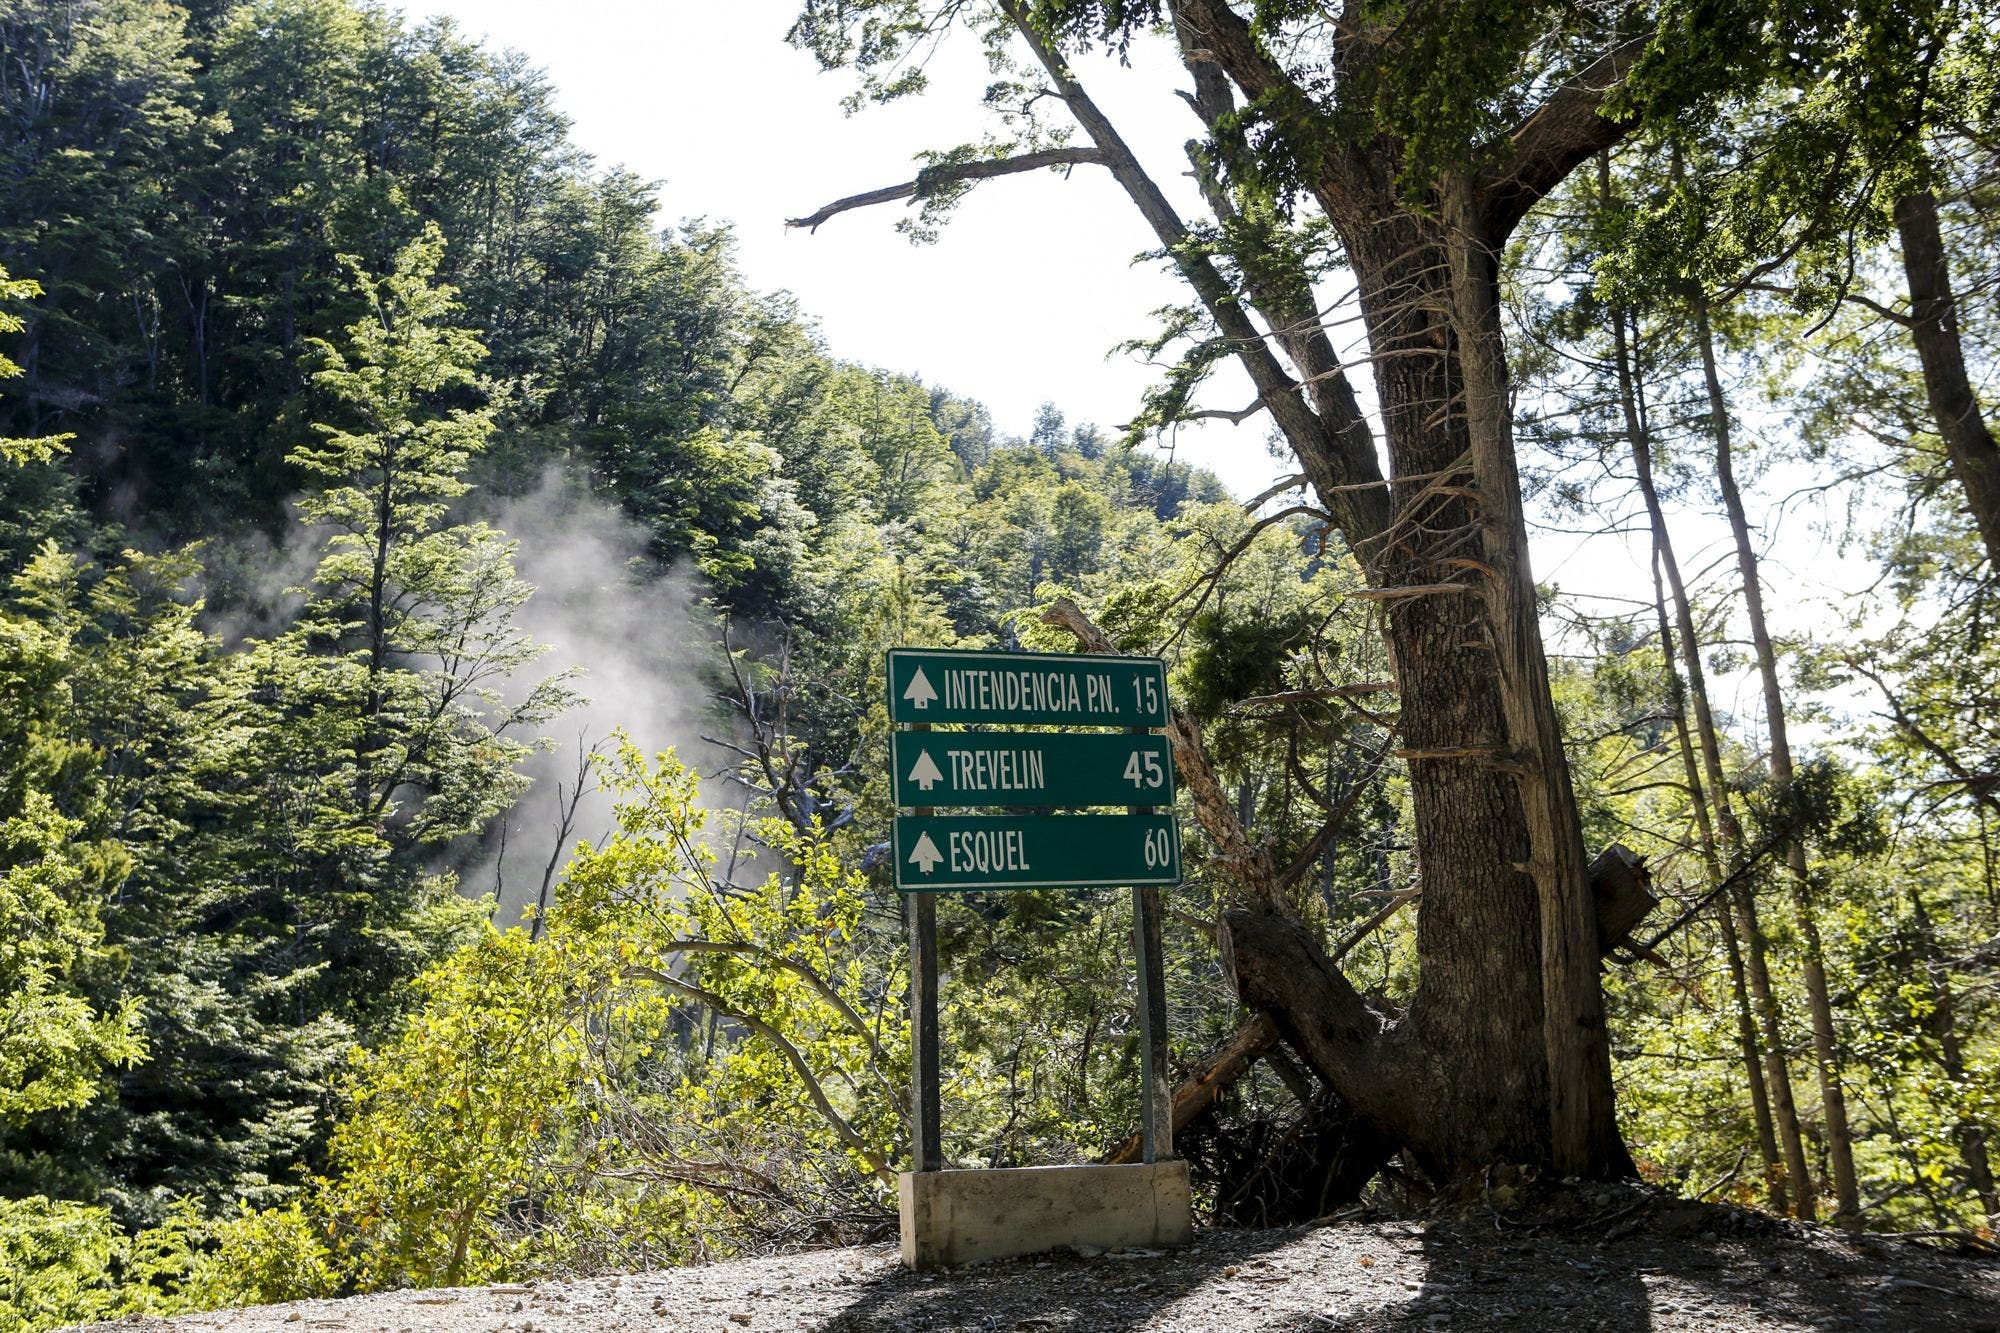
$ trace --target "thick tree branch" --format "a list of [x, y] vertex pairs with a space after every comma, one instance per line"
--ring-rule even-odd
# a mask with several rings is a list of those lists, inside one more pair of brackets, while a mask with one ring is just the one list
[[[1378, 474], [1374, 436], [1359, 408], [1347, 371], [1327, 334], [1305, 269], [1269, 262], [1273, 255], [1238, 255], [1247, 295], [1282, 349], [1303, 377], [1302, 383], [1315, 412], [1344, 450], [1339, 471], [1365, 476]], [[1241, 220], [1236, 204], [1228, 190], [1223, 168], [1236, 169], [1223, 146], [1232, 141], [1223, 128], [1237, 109], [1228, 76], [1203, 51], [1200, 34], [1176, 12], [1175, 34], [1184, 65], [1196, 85], [1194, 94], [1184, 95], [1209, 134], [1210, 150], [1224, 160], [1212, 161], [1192, 142], [1187, 149], [1196, 179], [1216, 216], [1226, 221]], [[1387, 496], [1342, 501], [1349, 514], [1343, 515], [1343, 529], [1356, 528], [1349, 542], [1387, 523]], [[1301, 460], [1330, 497], [1344, 484], [1331, 477], [1327, 464], [1301, 453]]]
[[1501, 167], [1481, 174], [1474, 186], [1489, 245], [1503, 241], [1526, 213], [1583, 162], [1616, 144], [1636, 125], [1636, 117], [1609, 118], [1602, 114], [1604, 102], [1654, 40], [1650, 34], [1623, 40], [1553, 92], [1510, 134], [1511, 146]]
[[1224, 966], [1242, 1002], [1272, 1017], [1283, 1039], [1304, 1057], [1317, 1075], [1363, 1117], [1386, 1125], [1406, 1120], [1392, 1105], [1409, 1087], [1382, 1068], [1382, 1038], [1390, 1024], [1351, 985], [1302, 924], [1275, 913], [1238, 910], [1225, 914], [1221, 936]]
[[786, 227], [812, 230], [844, 211], [920, 197], [947, 185], [1057, 167], [1081, 165], [1108, 165], [1104, 154], [1092, 147], [1068, 147], [1037, 151], [1006, 158], [939, 164], [922, 169], [911, 181], [850, 196], [829, 203], [810, 215], [787, 220]]
[[1295, 86], [1282, 68], [1264, 49], [1247, 21], [1230, 9], [1225, 0], [1175, 0], [1174, 9], [1189, 62], [1214, 62], [1251, 98], [1258, 99]]
[[1234, 425], [1239, 424], [1265, 410], [1265, 405], [1261, 398], [1241, 409], [1232, 410], [1220, 409], [1208, 409], [1198, 410], [1188, 415], [1190, 420], [1219, 420], [1226, 421]]

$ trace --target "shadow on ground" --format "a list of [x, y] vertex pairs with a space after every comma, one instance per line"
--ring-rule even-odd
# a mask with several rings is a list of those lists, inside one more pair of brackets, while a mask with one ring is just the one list
[[1009, 1329], [1104, 1333], [1179, 1326], [1159, 1320], [1173, 1306], [1255, 1266], [1276, 1268], [1266, 1256], [1298, 1238], [1299, 1231], [1204, 1232], [1194, 1248], [1170, 1252], [1146, 1251], [1088, 1257], [1067, 1253], [967, 1267], [934, 1274], [914, 1274], [898, 1269], [874, 1279], [860, 1298], [820, 1327], [827, 1333], [855, 1333]]
[[1347, 1330], [1353, 1333], [1448, 1329], [1532, 1329], [1558, 1333], [1580, 1333], [1584, 1330], [1642, 1331], [1655, 1329], [1648, 1289], [1636, 1258], [1614, 1250], [1566, 1254], [1498, 1232], [1485, 1235], [1477, 1224], [1431, 1228], [1423, 1233], [1413, 1266], [1418, 1276], [1402, 1278], [1403, 1299], [1372, 1304], [1350, 1284], [1328, 1284], [1324, 1307], [1263, 1325], [1274, 1332]]
[[1133, 1258], [1054, 1256], [925, 1275], [882, 1270], [851, 1295], [845, 1309], [815, 1327], [834, 1333], [988, 1330], [1066, 1330], [1072, 1333], [1125, 1333], [1129, 1330], [1408, 1333], [1418, 1330], [1526, 1330], [1553, 1333], [1818, 1329], [1874, 1333], [1969, 1329], [2000, 1333], [2000, 1263], [1949, 1257], [1905, 1242], [1861, 1239], [1720, 1209], [1649, 1209], [1643, 1226], [1593, 1216], [1590, 1225], [1545, 1228], [1474, 1216], [1425, 1225], [1391, 1222], [1266, 1231], [1204, 1230], [1191, 1250]]

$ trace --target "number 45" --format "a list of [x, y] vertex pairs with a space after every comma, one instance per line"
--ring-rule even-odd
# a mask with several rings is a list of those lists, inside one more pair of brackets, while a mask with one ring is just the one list
[[1136, 787], [1161, 787], [1164, 783], [1164, 769], [1157, 754], [1149, 752], [1135, 752], [1130, 755], [1122, 776]]

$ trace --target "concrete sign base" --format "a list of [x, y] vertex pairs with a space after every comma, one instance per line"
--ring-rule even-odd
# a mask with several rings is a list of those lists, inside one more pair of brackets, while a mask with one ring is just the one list
[[902, 1260], [912, 1269], [926, 1270], [1074, 1247], [1109, 1249], [1182, 1246], [1193, 1239], [1188, 1165], [1173, 1159], [1153, 1164], [1064, 1166], [901, 1173], [899, 1183]]

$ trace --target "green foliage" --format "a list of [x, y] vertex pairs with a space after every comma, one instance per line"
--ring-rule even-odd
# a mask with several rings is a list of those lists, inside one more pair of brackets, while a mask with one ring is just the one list
[[28, 1333], [108, 1317], [118, 1305], [108, 1280], [111, 1263], [124, 1238], [106, 1210], [35, 1196], [18, 1199], [0, 1199], [0, 1333]]
[[[35, 438], [0, 438], [0, 464], [21, 464], [47, 462], [62, 450], [66, 436], [43, 436]], [[40, 284], [31, 279], [15, 280], [9, 277], [4, 267], [0, 267], [0, 302], [25, 301], [40, 295], [42, 291]], [[18, 333], [27, 326], [21, 317], [0, 305], [0, 334]], [[0, 380], [16, 378], [23, 374], [22, 367], [0, 353]]]
[[507, 1232], [505, 1212], [514, 1199], [545, 1193], [554, 1183], [536, 1180], [535, 1162], [577, 1110], [577, 1095], [588, 1077], [588, 1055], [567, 1021], [579, 999], [577, 988], [602, 979], [576, 976], [568, 952], [554, 937], [539, 945], [517, 931], [485, 938], [419, 980], [419, 1007], [391, 1043], [356, 1060], [346, 1116], [334, 1135], [330, 1153], [339, 1184], [317, 1203], [337, 1216], [342, 1267], [362, 1289], [475, 1283], [506, 1275], [524, 1257]]
[[[188, 11], [155, 0], [23, 1], [0, 13], [0, 57], [45, 71], [35, 102], [6, 103], [0, 328], [27, 372], [7, 379], [0, 554], [12, 576], [0, 627], [0, 1329], [354, 1291], [597, 1272], [880, 1235], [907, 1140], [903, 929], [879, 859], [888, 811], [880, 653], [896, 643], [1071, 649], [1038, 608], [1072, 596], [1126, 649], [1163, 653], [1235, 810], [1327, 944], [1421, 881], [1377, 603], [1312, 509], [1261, 521], [1206, 474], [1133, 445], [1185, 417], [1228, 348], [1199, 310], [1174, 308], [1133, 348], [1169, 366], [1122, 443], [1046, 404], [1022, 441], [949, 390], [837, 359], [789, 300], [749, 289], [726, 231], [696, 222], [661, 232], [654, 186], [582, 160], [538, 72], [432, 24], [344, 0], [251, 0]], [[1220, 212], [1186, 242], [1240, 288], [1338, 286], [1332, 225], [1309, 197], [1315, 153], [1377, 147], [1413, 211], [1617, 36], [1656, 36], [1631, 85], [1638, 145], [1562, 196], [1509, 257], [1508, 308], [1523, 324], [1518, 431], [1548, 512], [1622, 513], [1629, 390], [1662, 494], [1677, 513], [1707, 504], [1709, 407], [1689, 338], [1693, 292], [1761, 281], [1712, 313], [1751, 468], [1875, 465], [1853, 431], [1894, 444], [1896, 522], [1869, 536], [1889, 592], [1818, 643], [1781, 643], [1788, 684], [1882, 703], [1877, 721], [1830, 724], [1788, 791], [1771, 783], [1750, 721], [1724, 717], [1725, 794], [1755, 841], [1803, 830], [1874, 1222], [1978, 1228], [1962, 1136], [2000, 1108], [1991, 966], [1996, 756], [1992, 588], [1950, 495], [1911, 356], [1848, 308], [1823, 327], [1796, 318], [1882, 276], [1883, 206], [1898, 189], [1940, 186], [1957, 264], [1990, 278], [1990, 173], [1938, 151], [1950, 133], [1991, 123], [1993, 75], [1979, 8], [1654, 5], [1623, 15], [1537, 3], [1361, 6], [1358, 56], [1335, 68], [1322, 4], [1260, 3], [1250, 22], [1304, 89], [1248, 98], [1190, 153]], [[1552, 673], [1589, 844], [1637, 847], [1680, 926], [1645, 959], [1607, 965], [1625, 1129], [1650, 1177], [1762, 1202], [1734, 999], [1652, 611], [1587, 614], [1550, 590]], [[741, 762], [709, 780], [623, 745], [599, 764], [616, 827], [574, 851], [545, 916], [503, 932], [454, 880], [517, 805], [535, 737], [570, 694], [561, 671], [538, 684], [513, 541], [479, 519], [493, 496], [530, 496], [549, 475], [618, 504], [645, 532], [638, 577], [687, 570], [731, 637], [704, 677], [736, 710], [703, 722]], [[1021, 892], [941, 902], [948, 1158], [965, 1166], [1087, 1160], [1132, 1127], [1138, 1088], [1128, 909], [1121, 897]], [[990, 11], [868, 0], [804, 6], [793, 38], [885, 100], [922, 90], [917, 48], [939, 19], [969, 17], [995, 57], [996, 135], [925, 157], [920, 234], [963, 192], [941, 168], [1064, 139]], [[1198, 824], [1186, 820], [1188, 880], [1167, 933], [1177, 1068], [1240, 1024], [1206, 921], [1241, 895]], [[1160, 39], [1161, 5], [1044, 2], [1031, 12], [1066, 53]], [[1413, 995], [1420, 901], [1354, 946], [1342, 966], [1387, 1011]], [[1254, 1074], [1200, 1134], [1246, 1143], [1296, 1116], [1293, 1095]], [[1737, 671], [1728, 590], [1704, 576], [1693, 609], [1718, 680]], [[248, 530], [303, 519], [302, 571], [276, 576]], [[1780, 997], [1804, 984], [1794, 918], [1764, 913]], [[148, 557], [129, 550], [112, 517], [208, 545]], [[1966, 303], [1976, 376], [1991, 358], [1987, 312]], [[1770, 859], [1744, 868], [1753, 903], [1780, 902]], [[1811, 1046], [1794, 1001], [1779, 1018], [1785, 1050]]]
[[15, 582], [15, 592], [31, 605], [54, 613], [45, 620], [10, 609], [0, 616], [0, 701], [6, 705], [0, 728], [0, 955], [0, 1122], [19, 1124], [40, 1113], [83, 1105], [98, 1093], [101, 1070], [135, 1061], [144, 1052], [132, 1003], [94, 1004], [91, 981], [111, 964], [101, 912], [105, 899], [122, 885], [131, 863], [122, 848], [103, 836], [112, 812], [98, 768], [103, 756], [86, 739], [90, 696], [75, 680], [80, 652], [77, 617], [66, 613], [76, 563], [49, 547]]
[[104, 960], [102, 924], [91, 896], [82, 890], [90, 880], [75, 842], [84, 822], [60, 818], [46, 792], [31, 792], [22, 809], [0, 824], [0, 927], [6, 942], [0, 944], [0, 1116], [17, 1121], [42, 1112], [81, 1105], [98, 1094], [102, 1069], [139, 1060], [145, 1049], [136, 1032], [136, 1012], [130, 1003], [105, 1013], [74, 989], [78, 974]]
[[[344, 346], [320, 345], [318, 389], [332, 418], [319, 443], [298, 450], [301, 466], [319, 481], [300, 506], [326, 536], [297, 621], [274, 638], [244, 642], [229, 654], [196, 624], [203, 608], [180, 591], [198, 570], [193, 557], [125, 557], [102, 567], [47, 553], [16, 580], [10, 644], [49, 659], [23, 657], [10, 679], [64, 690], [73, 702], [65, 748], [10, 769], [95, 794], [96, 806], [64, 810], [71, 819], [104, 819], [102, 853], [82, 838], [65, 838], [71, 856], [103, 863], [77, 879], [101, 900], [121, 888], [104, 913], [109, 948], [61, 964], [64, 932], [51, 929], [34, 976], [76, 967], [91, 1001], [121, 1024], [140, 1012], [147, 1057], [116, 1082], [116, 1094], [59, 1118], [44, 1114], [5, 1132], [4, 1170], [13, 1181], [115, 1201], [125, 1221], [159, 1220], [171, 1195], [276, 1203], [320, 1153], [329, 1108], [329, 1084], [350, 1042], [385, 1031], [404, 1005], [399, 989], [485, 912], [459, 896], [437, 858], [515, 799], [527, 745], [507, 733], [540, 724], [568, 698], [561, 674], [503, 698], [502, 686], [541, 653], [513, 622], [530, 589], [513, 575], [511, 543], [486, 525], [450, 522], [445, 506], [468, 490], [463, 476], [491, 427], [484, 412], [451, 400], [472, 389], [477, 341], [453, 321], [452, 293], [433, 282], [440, 245], [428, 235], [407, 246], [392, 276], [360, 283], [367, 307]], [[41, 1095], [37, 1110], [76, 1105], [103, 1088], [86, 1065], [93, 1027], [71, 1022], [75, 1093]], [[23, 858], [8, 887], [56, 876], [60, 861]], [[113, 1019], [102, 1020], [103, 1059], [131, 1060], [137, 1049], [106, 1047]]]
[[606, 761], [605, 778], [618, 797], [616, 833], [576, 852], [555, 909], [539, 931], [489, 931], [421, 976], [416, 1007], [388, 1042], [351, 1063], [326, 1175], [289, 1204], [205, 1222], [184, 1209], [138, 1237], [117, 1262], [135, 1308], [169, 1311], [351, 1291], [495, 1281], [727, 1253], [731, 1237], [767, 1237], [791, 1215], [821, 1226], [829, 1196], [879, 1218], [900, 1123], [895, 1094], [907, 1032], [856, 947], [862, 904], [858, 883], [821, 841], [779, 839], [796, 870], [741, 891], [714, 883], [692, 776], [667, 754], [650, 763], [627, 743]]

